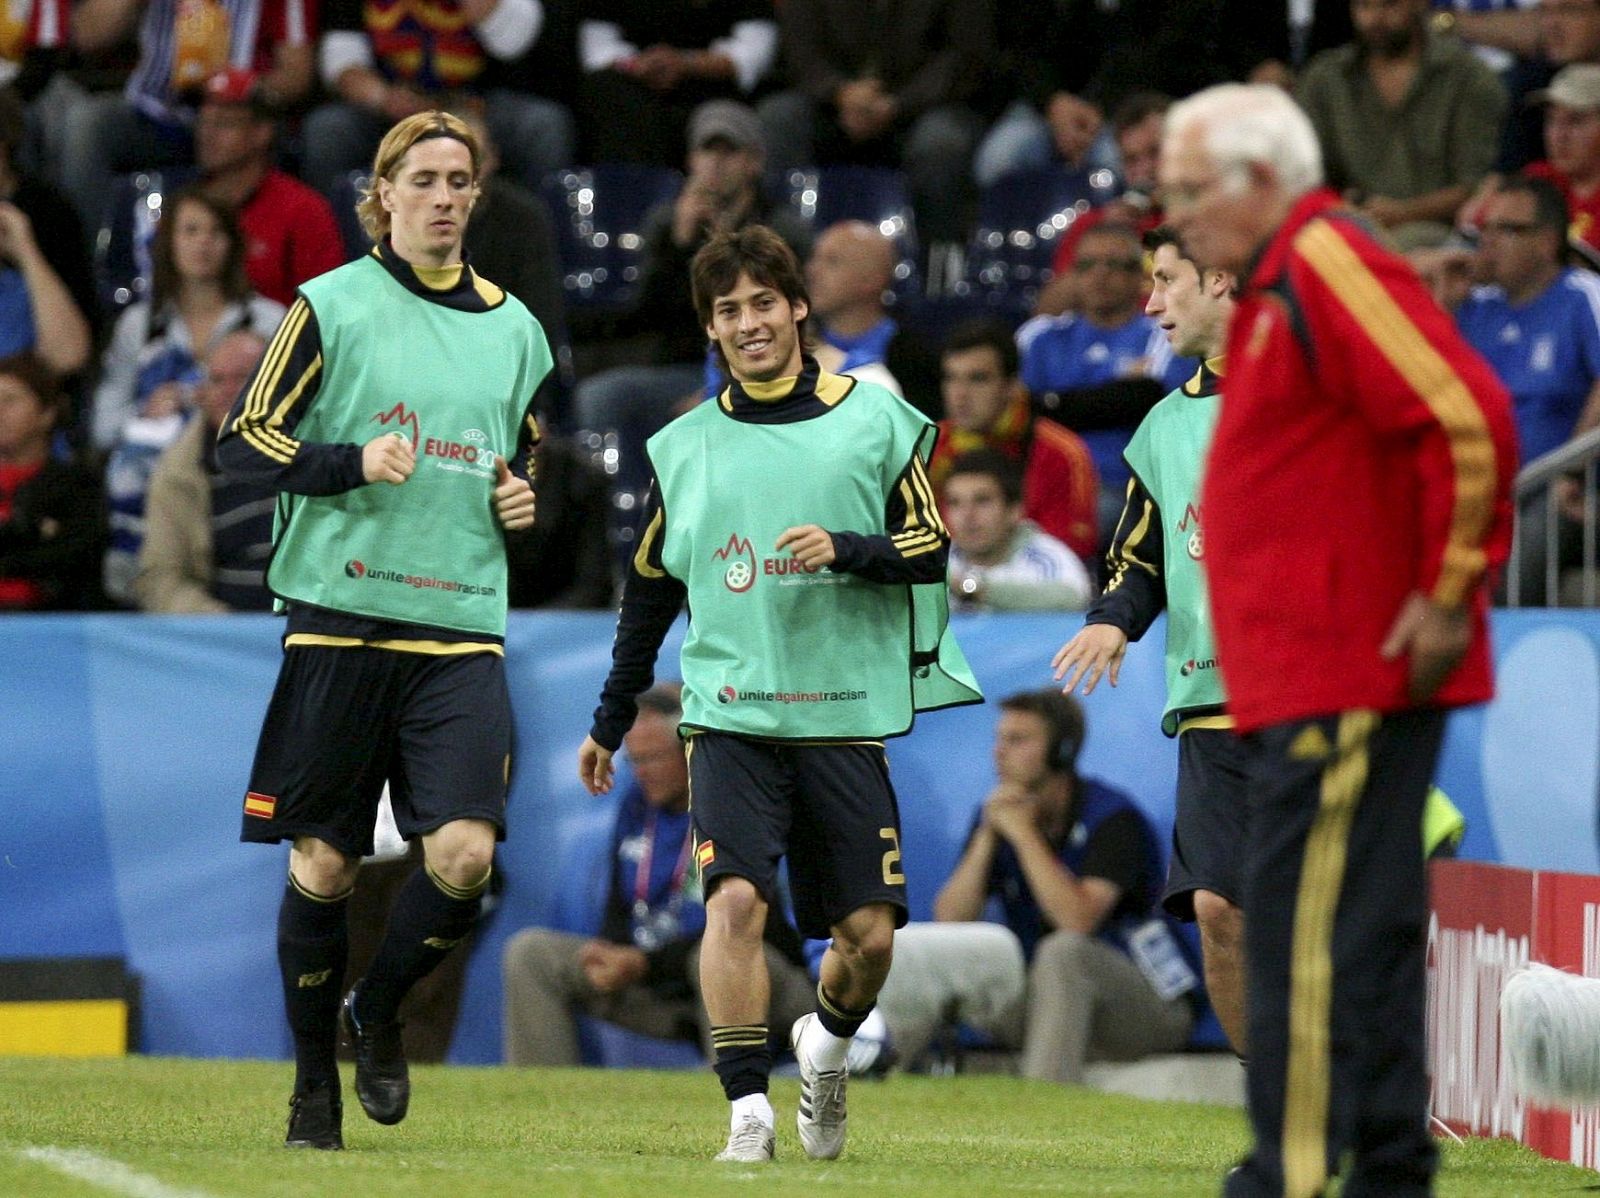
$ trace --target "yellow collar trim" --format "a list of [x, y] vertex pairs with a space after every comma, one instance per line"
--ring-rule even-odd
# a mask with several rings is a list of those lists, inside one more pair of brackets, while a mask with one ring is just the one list
[[411, 268], [423, 285], [431, 290], [442, 291], [453, 289], [459, 283], [464, 267], [462, 262], [442, 267], [427, 267], [410, 264]]

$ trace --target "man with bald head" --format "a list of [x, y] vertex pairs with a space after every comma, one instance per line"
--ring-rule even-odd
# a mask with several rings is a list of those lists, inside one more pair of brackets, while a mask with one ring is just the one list
[[198, 412], [176, 442], [162, 456], [154, 471], [147, 501], [145, 539], [141, 547], [135, 591], [142, 610], [175, 613], [201, 613], [270, 609], [271, 597], [264, 584], [263, 571], [271, 554], [274, 493], [260, 484], [225, 476], [218, 469], [214, 448], [219, 427], [264, 352], [265, 340], [256, 332], [241, 330], [228, 334], [213, 347], [204, 362], [204, 377], [197, 389]]
[[830, 371], [878, 382], [935, 419], [940, 413], [937, 364], [929, 349], [903, 331], [888, 309], [897, 258], [894, 243], [873, 224], [849, 219], [829, 226], [819, 237], [804, 267], [814, 325], [820, 325], [819, 361]]

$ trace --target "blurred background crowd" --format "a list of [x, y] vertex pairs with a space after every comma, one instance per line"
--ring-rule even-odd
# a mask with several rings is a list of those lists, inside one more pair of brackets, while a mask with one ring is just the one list
[[688, 261], [712, 231], [758, 221], [776, 227], [805, 261], [817, 354], [824, 367], [884, 382], [943, 425], [932, 473], [952, 536], [951, 593], [964, 608], [1075, 610], [1090, 598], [1129, 477], [1121, 451], [1145, 411], [1194, 373], [1143, 309], [1149, 280], [1140, 237], [1162, 221], [1156, 168], [1163, 114], [1172, 100], [1222, 80], [1268, 81], [1289, 89], [1314, 120], [1331, 185], [1405, 251], [1514, 395], [1524, 465], [1519, 544], [1506, 589], [1520, 603], [1594, 603], [1595, 447], [1600, 393], [1600, 0], [734, 0], [4, 0], [0, 19], [0, 610], [261, 611], [274, 498], [217, 473], [213, 435], [300, 283], [368, 249], [353, 210], [367, 164], [386, 127], [416, 110], [443, 106], [473, 123], [490, 147], [487, 180], [465, 241], [474, 268], [524, 301], [546, 328], [560, 365], [540, 394], [539, 526], [512, 538], [512, 606], [609, 607], [648, 475], [644, 438], [723, 383], [689, 303]]

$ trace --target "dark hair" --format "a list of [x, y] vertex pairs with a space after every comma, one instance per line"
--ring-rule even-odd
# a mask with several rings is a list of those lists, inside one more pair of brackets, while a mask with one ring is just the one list
[[222, 266], [221, 285], [225, 297], [231, 301], [241, 301], [251, 297], [252, 289], [245, 271], [245, 243], [233, 208], [196, 187], [188, 187], [169, 197], [157, 227], [152, 250], [153, 267], [152, 272], [151, 309], [154, 314], [168, 301], [177, 297], [180, 286], [173, 250], [177, 217], [181, 205], [191, 203], [201, 206], [220, 223], [230, 246]]
[[998, 450], [987, 448], [978, 448], [958, 455], [951, 463], [941, 486], [948, 486], [951, 479], [963, 474], [982, 475], [992, 478], [997, 482], [1006, 501], [1012, 504], [1020, 503], [1022, 496], [1022, 472], [1019, 464]]
[[1151, 254], [1163, 246], [1171, 245], [1180, 258], [1193, 262], [1176, 229], [1170, 225], [1163, 224], [1145, 232], [1141, 239], [1144, 250]]
[[58, 376], [31, 349], [0, 358], [0, 374], [16, 378], [32, 392], [41, 407], [50, 411], [59, 425], [67, 415], [67, 397], [61, 388]]
[[942, 356], [983, 348], [992, 349], [997, 356], [1003, 376], [1008, 379], [1016, 377], [1020, 363], [1019, 353], [1013, 331], [1004, 321], [990, 317], [981, 317], [961, 322], [950, 331], [942, 348]]
[[1547, 178], [1519, 174], [1504, 179], [1498, 188], [1502, 193], [1531, 195], [1534, 200], [1534, 223], [1542, 228], [1561, 233], [1564, 242], [1570, 219], [1569, 210], [1564, 196], [1557, 186]]
[[1153, 115], [1164, 115], [1173, 103], [1172, 98], [1163, 93], [1149, 90], [1131, 92], [1118, 103], [1111, 116], [1111, 124], [1115, 135], [1119, 135]]
[[1003, 699], [999, 705], [1002, 710], [1022, 712], [1038, 716], [1046, 722], [1052, 737], [1047, 757], [1051, 770], [1075, 775], [1077, 757], [1085, 741], [1086, 725], [1081, 706], [1075, 699], [1052, 688], [1045, 688], [1040, 690], [1020, 692]]
[[[777, 290], [791, 305], [803, 301], [809, 310], [810, 302], [801, 266], [792, 248], [772, 229], [763, 225], [753, 224], [734, 230], [714, 234], [693, 257], [690, 267], [694, 308], [702, 328], [712, 324], [712, 310], [717, 298], [733, 291], [741, 275], [746, 275], [757, 284]], [[806, 330], [809, 316], [796, 322], [801, 348], [809, 346]], [[728, 367], [719, 346], [715, 350], [724, 371]]]
[[680, 719], [682, 714], [681, 683], [668, 681], [659, 683], [637, 696], [636, 703], [641, 712], [648, 711], [674, 721]]

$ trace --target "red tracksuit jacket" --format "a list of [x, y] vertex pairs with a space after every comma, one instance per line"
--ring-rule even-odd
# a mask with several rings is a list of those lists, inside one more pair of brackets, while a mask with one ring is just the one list
[[1206, 571], [1229, 706], [1241, 730], [1357, 708], [1393, 711], [1413, 706], [1407, 694], [1408, 662], [1382, 660], [1379, 650], [1408, 594], [1419, 590], [1444, 603], [1471, 606], [1473, 646], [1431, 702], [1442, 707], [1486, 701], [1492, 694], [1484, 574], [1505, 561], [1510, 535], [1510, 486], [1518, 462], [1509, 397], [1488, 365], [1465, 343], [1404, 260], [1375, 241], [1326, 191], [1304, 197], [1266, 247], [1244, 287], [1229, 332], [1221, 414], [1208, 461], [1203, 497]]

